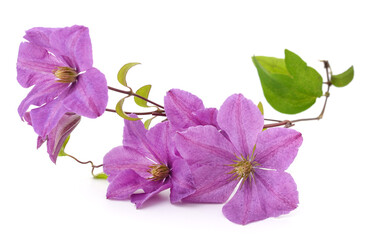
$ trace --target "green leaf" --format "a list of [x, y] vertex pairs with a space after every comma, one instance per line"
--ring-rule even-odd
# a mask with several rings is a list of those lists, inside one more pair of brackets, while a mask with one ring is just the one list
[[149, 119], [144, 122], [144, 125], [145, 129], [149, 129], [151, 122], [155, 117], [153, 117]]
[[67, 154], [65, 152], [65, 148], [70, 138], [70, 135], [68, 135], [68, 136], [65, 140], [59, 152], [58, 156], [67, 156]]
[[275, 109], [280, 112], [290, 114], [295, 114], [304, 111], [313, 105], [318, 97], [322, 97], [322, 77], [317, 71], [307, 65], [299, 56], [286, 49], [285, 52], [285, 59], [280, 59], [272, 57], [256, 56], [253, 57], [253, 62], [257, 69], [260, 79], [265, 97], [269, 104]]
[[[140, 88], [136, 91], [136, 94], [141, 96], [142, 97], [147, 99], [149, 95], [151, 87], [151, 85], [146, 85]], [[134, 98], [135, 103], [140, 106], [143, 107], [150, 107], [148, 106], [147, 105], [147, 101], [144, 100], [136, 96]]]
[[331, 77], [331, 81], [334, 86], [339, 87], [343, 87], [349, 84], [352, 80], [354, 76], [354, 69], [352, 65], [349, 69], [342, 73], [337, 75], [332, 75]]
[[127, 97], [122, 98], [117, 104], [115, 109], [117, 114], [123, 118], [127, 120], [134, 121], [140, 120], [142, 118], [134, 118], [130, 117], [126, 114], [125, 114], [123, 110], [123, 106], [124, 100], [128, 97], [130, 96], [125, 96]]
[[141, 64], [139, 63], [128, 63], [124, 65], [119, 71], [117, 76], [119, 83], [127, 87], [126, 77], [127, 73], [129, 70], [131, 68], [136, 65]]
[[93, 176], [95, 179], [106, 179], [109, 177], [104, 173], [100, 173]]
[[260, 111], [262, 115], [264, 115], [264, 111], [263, 106], [261, 102], [259, 102], [257, 106]]
[[276, 74], [290, 75], [286, 68], [285, 61], [286, 60], [282, 59], [271, 57], [258, 56], [256, 57], [258, 62], [266, 71], [271, 73]]

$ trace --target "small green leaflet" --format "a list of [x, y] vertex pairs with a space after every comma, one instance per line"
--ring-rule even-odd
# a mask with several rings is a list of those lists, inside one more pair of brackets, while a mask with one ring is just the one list
[[349, 84], [352, 80], [354, 76], [354, 69], [352, 65], [349, 69], [342, 73], [337, 75], [332, 75], [331, 77], [331, 81], [334, 86], [339, 87], [343, 87]]
[[65, 152], [65, 148], [70, 138], [70, 135], [68, 135], [68, 136], [65, 140], [59, 152], [58, 156], [67, 156], [67, 154]]
[[273, 108], [280, 112], [290, 114], [295, 114], [304, 111], [313, 105], [318, 97], [322, 97], [322, 77], [317, 71], [310, 67], [296, 54], [286, 49], [285, 52], [285, 59], [281, 59], [272, 57], [256, 56], [253, 57], [253, 62], [257, 69], [259, 75], [263, 90], [266, 99]]
[[[259, 102], [257, 106], [263, 116], [264, 116], [264, 110], [262, 102]], [[267, 129], [265, 128], [264, 127], [262, 131], [265, 131]], [[253, 150], [254, 151], [256, 146], [255, 146]]]
[[[151, 85], [146, 85], [140, 88], [136, 91], [136, 94], [139, 95], [144, 98], [147, 99], [149, 95], [151, 87]], [[136, 96], [134, 98], [135, 103], [140, 106], [143, 107], [150, 107], [148, 106], [147, 105], [147, 101], [144, 100]]]
[[259, 102], [257, 106], [260, 111], [262, 115], [264, 115], [264, 111], [263, 106], [261, 102]]
[[127, 97], [122, 98], [117, 104], [115, 109], [117, 114], [123, 118], [127, 120], [136, 121], [142, 119], [140, 118], [134, 118], [130, 117], [126, 114], [124, 113], [123, 108], [124, 100], [128, 97], [130, 96], [125, 96]]
[[153, 117], [145, 121], [144, 124], [145, 129], [149, 129], [151, 122], [156, 116]]
[[119, 71], [117, 77], [120, 84], [122, 84], [122, 85], [127, 87], [126, 77], [127, 73], [129, 70], [131, 68], [136, 65], [141, 64], [139, 63], [128, 63], [124, 65]]
[[95, 179], [106, 179], [109, 177], [104, 173], [100, 173], [93, 176]]

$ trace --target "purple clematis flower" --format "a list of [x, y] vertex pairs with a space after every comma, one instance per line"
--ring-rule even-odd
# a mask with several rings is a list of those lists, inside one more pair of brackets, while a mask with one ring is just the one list
[[205, 108], [203, 103], [201, 99], [194, 95], [188, 92], [178, 89], [170, 89], [167, 93], [164, 99], [165, 109], [166, 115], [172, 127], [176, 130], [183, 130], [193, 126], [206, 125], [212, 125], [218, 128], [217, 118], [218, 110], [215, 108]]
[[[65, 113], [54, 128], [48, 133], [45, 138], [39, 136], [37, 142], [37, 149], [47, 140], [47, 151], [53, 163], [55, 163], [61, 148], [64, 142], [67, 138], [80, 122], [81, 118], [79, 115], [72, 113]], [[24, 115], [24, 119], [28, 122], [28, 124], [32, 126], [31, 118], [30, 117], [30, 112], [26, 112]]]
[[19, 50], [17, 65], [17, 80], [23, 87], [27, 88], [34, 85], [34, 87], [21, 103], [18, 109], [19, 114], [23, 119], [31, 104], [39, 107], [30, 111], [30, 118], [35, 132], [43, 139], [55, 128], [62, 117], [68, 112], [72, 112], [84, 117], [95, 118], [101, 115], [105, 110], [108, 99], [108, 93], [106, 80], [104, 75], [97, 69], [92, 67], [93, 63], [90, 37], [88, 28], [81, 26], [73, 26], [65, 28], [33, 28], [27, 31], [24, 37], [28, 42], [21, 43]]
[[[108, 180], [110, 184], [107, 191], [107, 198], [112, 199], [121, 200], [130, 199], [139, 208], [150, 198], [154, 195], [166, 189], [171, 188], [171, 192], [170, 199], [172, 203], [177, 203], [183, 198], [188, 196], [195, 191], [193, 178], [186, 162], [180, 157], [175, 155], [174, 150], [174, 146], [171, 136], [172, 133], [169, 122], [163, 122], [156, 125], [149, 130], [145, 129], [142, 121], [131, 121], [125, 120], [123, 145], [115, 148], [105, 155], [103, 165], [104, 171], [108, 176]], [[134, 194], [138, 189], [143, 189], [144, 193]], [[131, 116], [137, 117], [135, 114]]]
[[295, 130], [283, 128], [275, 128], [262, 131], [264, 122], [258, 107], [238, 93], [229, 97], [219, 110], [217, 120], [221, 129], [226, 132], [227, 137], [222, 134], [214, 126], [197, 126], [176, 134], [176, 147], [182, 157], [187, 160], [193, 174], [196, 184], [197, 192], [182, 200], [188, 202], [205, 202], [222, 203], [226, 201], [239, 183], [240, 186], [232, 199], [223, 206], [223, 214], [231, 221], [240, 224], [244, 224], [287, 213], [296, 208], [298, 203], [298, 194], [294, 180], [288, 173], [284, 172], [294, 159], [302, 142], [301, 134]]

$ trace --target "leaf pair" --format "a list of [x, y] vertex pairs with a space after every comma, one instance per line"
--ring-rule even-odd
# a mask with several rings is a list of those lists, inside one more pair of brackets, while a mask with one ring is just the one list
[[[151, 85], [145, 85], [137, 90], [135, 96], [134, 95], [134, 100], [137, 105], [145, 108], [149, 107], [146, 100], [149, 96], [150, 91], [151, 89]], [[130, 88], [129, 87], [126, 80], [126, 76], [128, 72], [132, 67], [137, 65], [141, 63], [128, 63], [123, 66], [119, 71], [117, 76], [119, 83], [126, 87]], [[121, 99], [120, 99], [116, 106], [116, 111], [118, 115], [125, 119], [133, 121], [139, 120], [142, 118], [135, 118], [129, 117], [125, 112], [124, 114], [123, 108], [124, 100], [130, 96], [127, 96]]]

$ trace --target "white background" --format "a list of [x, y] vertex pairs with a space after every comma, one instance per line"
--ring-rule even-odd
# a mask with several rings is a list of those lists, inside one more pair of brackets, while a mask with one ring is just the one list
[[[1, 40], [0, 48], [1, 104], [0, 239], [9, 239], [234, 239], [342, 239], [346, 237], [354, 239], [375, 239], [375, 216], [376, 212], [375, 181], [376, 162], [375, 151], [375, 68], [376, 42], [375, 31], [376, 15], [370, 1], [168, 1], [8, 1], [2, 4], [0, 12]], [[297, 53], [310, 65], [324, 75], [321, 59], [329, 60], [335, 74], [355, 65], [355, 79], [348, 87], [341, 89], [332, 87], [325, 117], [322, 121], [299, 123], [294, 128], [302, 132], [304, 141], [296, 159], [289, 169], [297, 184], [300, 195], [300, 206], [290, 214], [242, 226], [230, 222], [221, 214], [222, 205], [202, 204], [171, 205], [168, 200], [168, 190], [139, 210], [129, 201], [111, 201], [105, 199], [107, 181], [91, 179], [89, 166], [78, 164], [68, 158], [59, 158], [56, 166], [49, 160], [45, 146], [36, 151], [36, 133], [18, 117], [16, 109], [29, 90], [21, 87], [16, 80], [16, 63], [19, 45], [26, 30], [33, 27], [64, 27], [76, 24], [84, 25], [90, 28], [94, 57], [94, 65], [104, 73], [110, 86], [121, 87], [116, 80], [117, 70], [128, 61], [143, 63], [130, 71], [128, 81], [134, 89], [149, 83], [153, 85], [150, 98], [162, 104], [165, 92], [171, 88], [181, 88], [200, 96], [207, 107], [219, 107], [228, 95], [241, 92], [256, 103], [261, 100], [264, 104], [266, 118], [291, 119], [317, 116], [323, 103], [323, 97], [306, 113], [296, 116], [282, 115], [273, 110], [264, 99], [256, 70], [251, 61], [253, 55], [282, 57], [285, 48]], [[67, 151], [83, 161], [92, 160], [99, 164], [107, 151], [121, 144], [123, 121], [112, 113], [105, 113], [101, 118], [94, 120], [84, 119], [72, 135]], [[110, 108], [122, 95], [111, 92]]]

